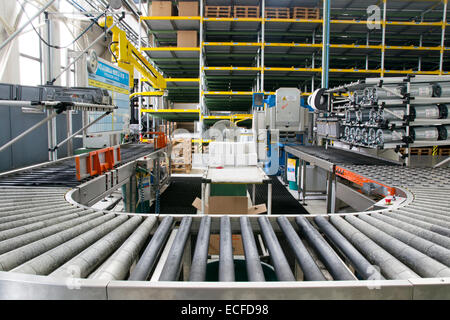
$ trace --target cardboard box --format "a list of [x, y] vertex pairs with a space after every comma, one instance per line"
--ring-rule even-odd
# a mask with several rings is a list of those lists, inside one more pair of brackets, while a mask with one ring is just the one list
[[[248, 204], [249, 204], [248, 197], [230, 196], [209, 196], [209, 203], [205, 203], [205, 214], [241, 214], [254, 215], [261, 214], [267, 212], [267, 209], [265, 204], [258, 205], [249, 207]], [[201, 198], [196, 198], [192, 205], [198, 210], [201, 210]]]
[[198, 42], [197, 31], [177, 31], [177, 47], [198, 47]]
[[172, 1], [152, 1], [149, 5], [149, 15], [152, 16], [172, 16]]
[[[208, 253], [210, 255], [220, 255], [220, 235], [218, 234], [214, 234], [210, 236], [209, 248]], [[233, 255], [244, 255], [244, 250], [242, 242], [242, 238], [241, 235], [232, 235], [232, 239]]]
[[178, 3], [178, 15], [181, 16], [199, 16], [199, 3], [196, 1], [181, 1], [179, 2]]

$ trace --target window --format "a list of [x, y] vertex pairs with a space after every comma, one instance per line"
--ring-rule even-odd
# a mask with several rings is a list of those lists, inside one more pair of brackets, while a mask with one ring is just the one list
[[[28, 25], [18, 39], [20, 56], [19, 57], [20, 81], [22, 85], [27, 85], [34, 86], [42, 84], [42, 53], [40, 39], [33, 29], [31, 25]], [[39, 10], [31, 4], [25, 3], [24, 6], [26, 13], [22, 15], [20, 25], [24, 24], [28, 21], [28, 17], [32, 17]], [[40, 18], [38, 18], [33, 21], [33, 25], [37, 28], [39, 28], [40, 22]]]

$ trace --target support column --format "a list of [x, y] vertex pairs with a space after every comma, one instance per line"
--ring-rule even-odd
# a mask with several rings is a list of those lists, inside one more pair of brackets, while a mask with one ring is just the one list
[[335, 213], [336, 209], [336, 175], [332, 172], [328, 172], [327, 175], [327, 198], [326, 202], [327, 206], [327, 213]]
[[385, 72], [385, 47], [386, 29], [386, 25], [387, 5], [387, 0], [383, 0], [383, 11], [382, 30], [382, 42], [381, 47], [382, 45], [381, 54], [381, 77], [383, 77]]
[[447, 16], [447, 12], [448, 0], [443, 0], [444, 4], [443, 13], [442, 30], [441, 39], [440, 60], [439, 65], [439, 70], [441, 76], [443, 72], [444, 48], [445, 50], [445, 33]]
[[322, 53], [322, 88], [328, 88], [329, 70], [329, 59], [330, 37], [330, 0], [323, 0], [323, 22]]

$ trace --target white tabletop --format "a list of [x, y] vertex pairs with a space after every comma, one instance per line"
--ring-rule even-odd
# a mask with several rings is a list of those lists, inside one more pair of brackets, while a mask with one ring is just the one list
[[218, 168], [212, 167], [208, 168], [205, 177], [206, 179], [211, 181], [211, 183], [231, 183], [254, 184], [260, 184], [269, 178], [260, 167], [254, 166], [243, 166], [241, 167], [228, 167]]

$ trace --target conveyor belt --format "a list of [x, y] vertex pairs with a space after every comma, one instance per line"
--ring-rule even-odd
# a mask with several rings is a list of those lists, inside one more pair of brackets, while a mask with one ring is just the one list
[[[42, 186], [75, 187], [81, 183], [76, 179], [75, 160], [72, 158], [56, 163], [51, 163], [46, 166], [28, 170], [6, 177], [0, 178], [0, 186]], [[136, 144], [127, 144], [121, 146], [121, 163], [125, 163], [150, 153], [154, 150], [152, 145]]]
[[306, 153], [312, 156], [316, 157], [334, 164], [343, 165], [396, 165], [395, 163], [384, 160], [377, 158], [371, 157], [358, 153], [330, 147], [326, 150], [324, 147], [312, 146], [290, 146], [290, 148]]

